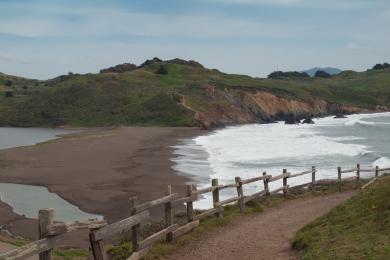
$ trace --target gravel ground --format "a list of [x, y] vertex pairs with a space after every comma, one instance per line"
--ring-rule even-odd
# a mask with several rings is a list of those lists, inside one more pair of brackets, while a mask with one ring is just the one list
[[169, 256], [163, 259], [192, 260], [210, 259], [214, 260], [221, 259], [225, 260], [264, 259], [268, 260], [287, 259], [299, 259], [299, 254], [291, 249], [290, 241], [298, 230], [318, 217], [325, 214], [331, 209], [351, 197], [354, 193], [349, 192], [292, 200], [287, 201], [276, 207], [267, 209], [262, 213], [255, 216], [250, 216], [237, 219], [227, 226], [207, 233], [199, 239], [190, 243], [174, 255]]

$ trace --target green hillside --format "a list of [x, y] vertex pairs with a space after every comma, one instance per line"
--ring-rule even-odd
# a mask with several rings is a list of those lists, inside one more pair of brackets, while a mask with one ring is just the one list
[[[199, 124], [194, 118], [194, 112], [180, 104], [185, 95], [186, 104], [198, 111], [214, 110], [218, 115], [218, 108], [231, 108], [241, 105], [222, 95], [227, 90], [232, 89], [250, 92], [261, 90], [269, 92], [281, 97], [292, 99], [309, 101], [317, 97], [329, 102], [352, 105], [372, 109], [379, 105], [390, 106], [390, 69], [384, 69], [359, 73], [355, 72], [344, 72], [329, 79], [313, 78], [262, 79], [241, 75], [227, 74], [214, 70], [207, 69], [198, 63], [175, 59], [171, 61], [152, 60], [137, 68], [130, 67], [128, 71], [114, 72], [107, 72], [96, 74], [72, 74], [45, 81], [30, 80], [0, 74], [0, 125], [21, 126], [56, 126], [60, 125], [83, 126], [138, 125], [181, 126], [193, 126]], [[215, 87], [215, 95], [209, 95], [206, 88], [211, 85]], [[12, 86], [5, 86], [8, 80], [12, 81]], [[161, 65], [165, 71], [161, 74]], [[12, 91], [12, 96], [5, 94]]]
[[303, 259], [338, 259], [342, 260], [347, 259], [390, 259], [390, 177], [379, 180], [368, 189], [353, 197], [345, 203], [333, 209], [326, 215], [316, 220], [299, 231], [295, 237], [292, 245], [297, 249], [304, 249]]

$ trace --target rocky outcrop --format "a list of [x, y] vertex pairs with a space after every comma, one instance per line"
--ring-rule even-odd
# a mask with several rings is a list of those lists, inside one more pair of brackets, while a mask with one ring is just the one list
[[150, 60], [147, 60], [139, 66], [137, 67], [139, 68], [143, 68], [151, 65], [156, 63], [160, 63], [164, 61], [156, 57]]
[[292, 113], [286, 116], [288, 117], [285, 120], [285, 124], [300, 124], [301, 122], [301, 120], [294, 114]]
[[315, 123], [312, 118], [305, 118], [302, 122], [302, 124], [315, 124]]

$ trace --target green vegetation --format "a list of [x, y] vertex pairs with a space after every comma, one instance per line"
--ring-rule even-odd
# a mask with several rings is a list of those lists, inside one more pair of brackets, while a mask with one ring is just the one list
[[55, 249], [53, 253], [54, 257], [55, 260], [84, 260], [89, 259], [90, 256], [88, 251], [83, 249]]
[[293, 241], [293, 248], [304, 250], [303, 259], [389, 259], [390, 255], [390, 177], [379, 180], [366, 190], [360, 193], [341, 205], [335, 208], [326, 215], [318, 219], [301, 230], [297, 233]]
[[390, 64], [386, 63], [382, 63], [384, 64], [376, 64], [373, 68], [373, 70], [377, 70], [386, 69], [390, 68]]
[[307, 73], [303, 72], [299, 72], [295, 71], [291, 72], [275, 71], [268, 75], [268, 78], [271, 79], [281, 79], [298, 78], [309, 78], [309, 76]]
[[4, 239], [0, 238], [0, 242], [7, 243], [18, 247], [25, 246], [23, 245], [27, 244], [27, 241], [26, 240], [18, 239]]
[[[311, 102], [315, 96], [329, 102], [352, 105], [372, 109], [379, 105], [390, 106], [390, 69], [374, 70], [359, 73], [346, 71], [330, 78], [290, 77], [279, 79], [262, 79], [241, 75], [227, 74], [205, 68], [197, 62], [177, 59], [169, 61], [153, 59], [136, 68], [130, 63], [103, 70], [105, 73], [79, 75], [70, 73], [47, 81], [32, 80], [0, 74], [0, 126], [56, 126], [60, 125], [83, 126], [139, 125], [150, 126], [191, 126], [198, 125], [194, 118], [195, 112], [181, 105], [182, 97], [185, 96], [186, 104], [197, 111], [211, 111], [222, 117], [223, 111], [240, 106], [239, 95], [234, 100], [226, 94], [233, 90], [238, 90], [250, 93], [257, 90], [270, 92], [281, 97]], [[208, 91], [208, 86], [212, 86], [216, 89], [211, 95]]]

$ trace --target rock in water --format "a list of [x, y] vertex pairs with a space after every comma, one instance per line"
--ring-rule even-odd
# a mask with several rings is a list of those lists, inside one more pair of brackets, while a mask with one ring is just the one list
[[302, 124], [315, 124], [315, 122], [311, 119], [313, 118], [305, 118], [302, 122]]
[[334, 118], [339, 119], [343, 118], [347, 118], [347, 116], [341, 112], [337, 112], [334, 117]]
[[300, 121], [300, 119], [298, 119], [294, 114], [291, 114], [287, 115], [287, 116], [285, 120], [285, 124], [298, 124], [302, 123]]

